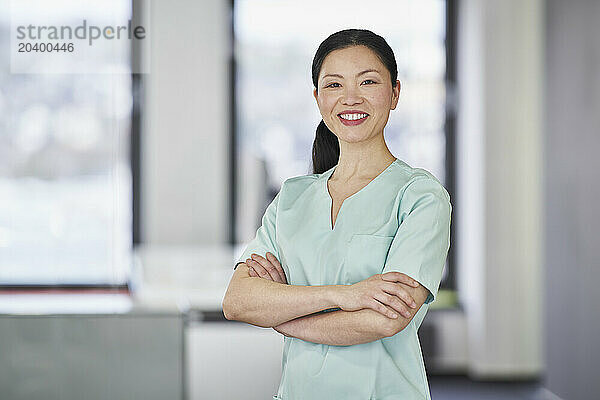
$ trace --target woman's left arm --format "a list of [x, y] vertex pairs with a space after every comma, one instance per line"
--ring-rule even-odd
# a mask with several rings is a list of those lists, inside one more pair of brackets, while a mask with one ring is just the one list
[[[401, 314], [396, 319], [392, 319], [372, 309], [367, 308], [356, 311], [347, 311], [341, 310], [315, 313], [294, 319], [273, 327], [278, 332], [289, 337], [294, 337], [310, 342], [331, 345], [345, 346], [366, 343], [392, 336], [407, 326], [424, 302], [427, 296], [428, 290], [421, 285], [415, 287], [398, 282], [407, 291], [417, 304], [416, 308], [406, 307], [410, 315], [406, 317]], [[246, 261], [250, 268], [249, 275], [287, 284], [287, 280], [279, 262], [273, 255], [269, 254], [265, 257], [255, 255]], [[397, 281], [397, 272], [390, 272], [382, 275], [383, 280]]]
[[387, 326], [387, 317], [376, 311], [367, 308], [356, 311], [345, 311], [341, 310], [308, 315], [284, 323], [272, 328], [283, 335], [300, 339], [310, 342], [340, 346], [349, 346], [355, 344], [368, 343], [386, 337], [383, 327]]
[[404, 285], [418, 305], [415, 309], [407, 307], [410, 317], [405, 317], [401, 315], [396, 319], [391, 319], [371, 309], [364, 309], [357, 311], [345, 311], [341, 310], [304, 316], [281, 324], [272, 328], [284, 335], [298, 338], [307, 341], [323, 344], [345, 346], [366, 343], [386, 337], [391, 337], [405, 328], [424, 303], [429, 292], [424, 286], [412, 287]]
[[298, 338], [310, 342], [330, 345], [345, 346], [371, 342], [388, 336], [389, 318], [371, 309], [363, 309], [356, 311], [345, 311], [341, 310], [304, 316], [273, 327], [276, 331], [286, 336]]

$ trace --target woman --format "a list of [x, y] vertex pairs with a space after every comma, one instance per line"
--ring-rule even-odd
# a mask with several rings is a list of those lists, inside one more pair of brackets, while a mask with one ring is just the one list
[[261, 226], [240, 257], [223, 302], [226, 318], [272, 328], [285, 335], [281, 382], [275, 399], [379, 399], [429, 399], [430, 395], [417, 330], [437, 292], [450, 243], [449, 234], [452, 207], [448, 193], [436, 178], [426, 170], [411, 167], [391, 154], [386, 145], [383, 132], [390, 113], [397, 105], [400, 89], [393, 51], [383, 38], [367, 30], [349, 29], [332, 34], [319, 46], [312, 64], [313, 93], [323, 119], [318, 126], [313, 147], [313, 174], [287, 179], [264, 213]]

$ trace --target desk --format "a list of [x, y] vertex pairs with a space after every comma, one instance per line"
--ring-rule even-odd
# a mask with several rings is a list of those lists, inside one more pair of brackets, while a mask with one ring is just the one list
[[3, 399], [53, 400], [108, 399], [182, 399], [185, 386], [183, 368], [184, 352], [183, 344], [184, 324], [184, 314], [174, 309], [170, 311], [131, 310], [124, 312], [115, 313], [23, 314], [0, 314], [0, 386]]
[[[62, 400], [101, 399], [159, 399], [252, 398], [269, 398], [277, 388], [281, 372], [282, 336], [274, 331], [224, 319], [221, 310], [222, 299], [233, 271], [233, 263], [240, 248], [165, 246], [136, 249], [139, 262], [132, 277], [133, 295], [99, 293], [77, 294], [0, 294], [0, 386], [2, 399]], [[262, 371], [260, 379], [246, 372], [255, 369]], [[230, 384], [233, 380], [240, 383], [239, 388]]]

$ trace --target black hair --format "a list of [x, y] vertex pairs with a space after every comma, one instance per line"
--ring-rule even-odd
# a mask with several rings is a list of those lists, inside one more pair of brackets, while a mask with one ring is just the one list
[[[397, 73], [397, 65], [393, 51], [384, 38], [368, 30], [362, 29], [346, 29], [332, 34], [323, 41], [318, 48], [313, 59], [312, 66], [312, 78], [315, 89], [318, 89], [318, 78], [324, 60], [329, 53], [335, 50], [342, 49], [353, 46], [365, 46], [372, 50], [389, 71], [392, 85], [392, 87], [396, 87]], [[340, 153], [338, 140], [334, 133], [330, 131], [322, 119], [316, 130], [316, 135], [313, 144], [312, 152], [313, 174], [320, 174], [330, 169], [338, 163]]]

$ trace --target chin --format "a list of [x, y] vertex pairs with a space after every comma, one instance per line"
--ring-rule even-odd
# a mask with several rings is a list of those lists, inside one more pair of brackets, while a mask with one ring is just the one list
[[349, 143], [354, 143], [361, 142], [369, 138], [368, 134], [364, 132], [344, 132], [338, 137], [342, 140]]

